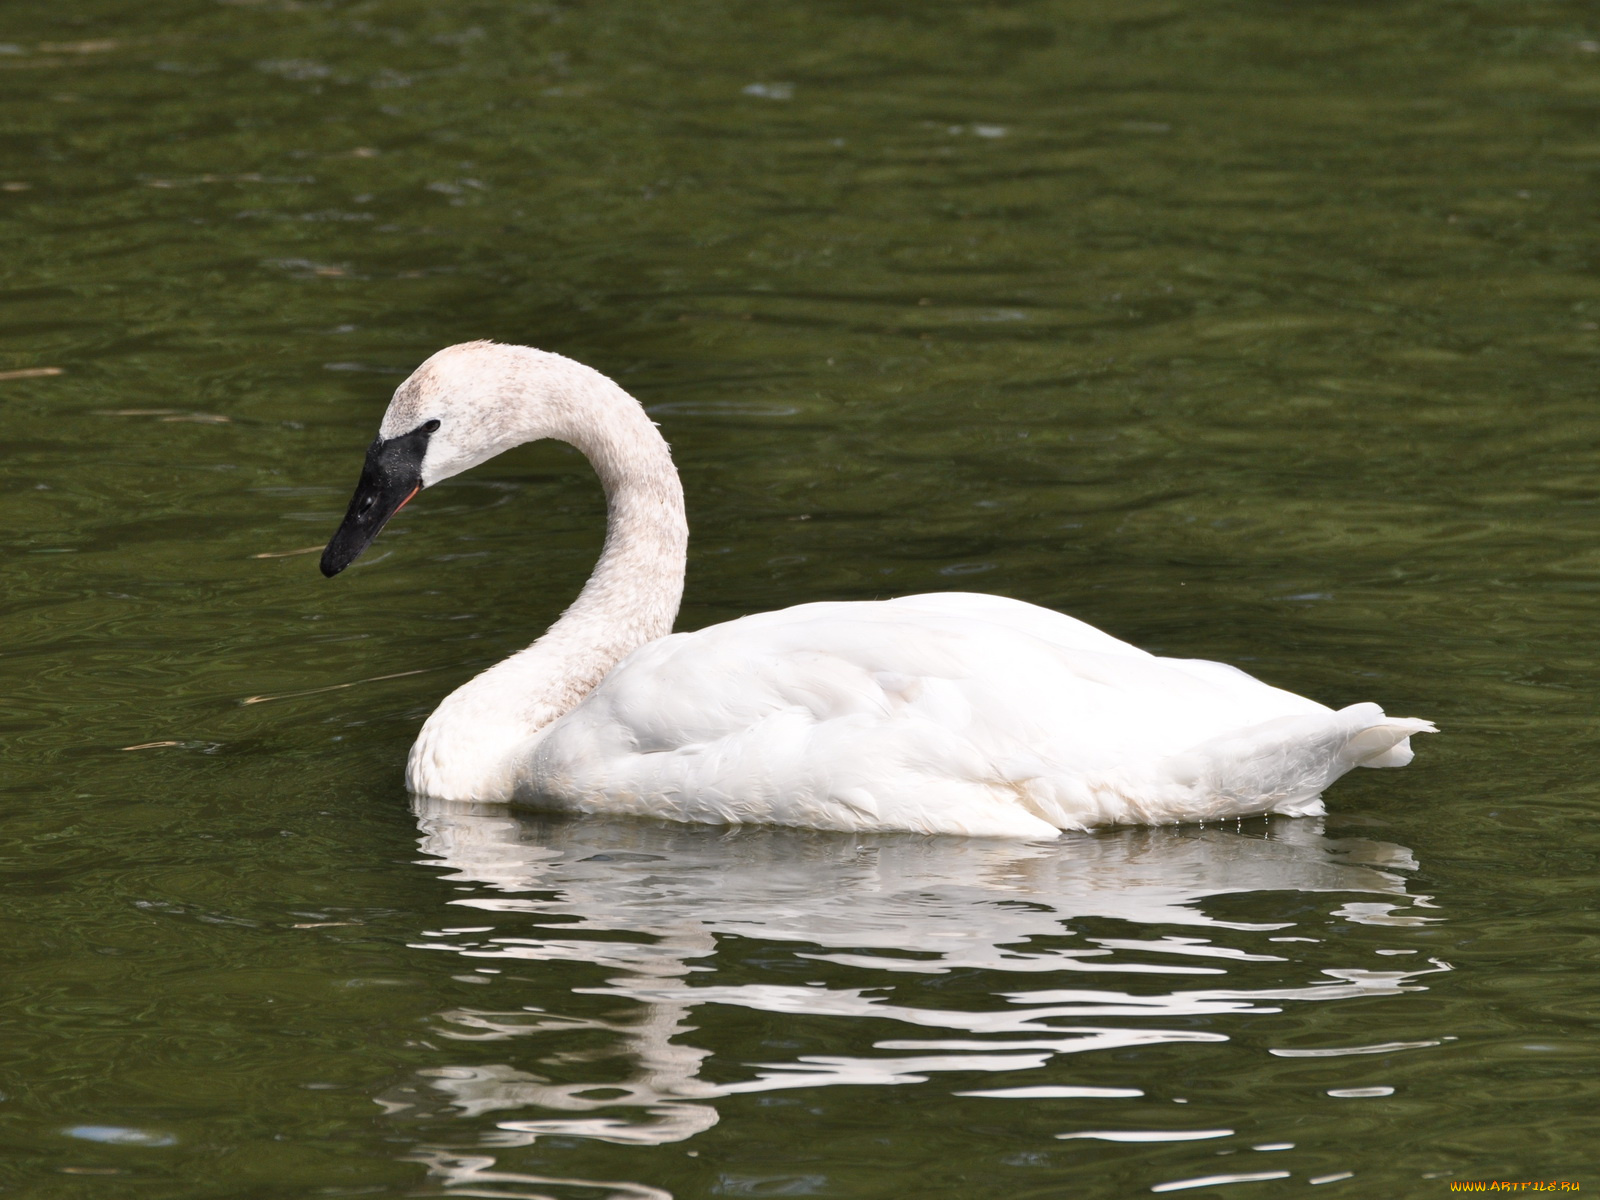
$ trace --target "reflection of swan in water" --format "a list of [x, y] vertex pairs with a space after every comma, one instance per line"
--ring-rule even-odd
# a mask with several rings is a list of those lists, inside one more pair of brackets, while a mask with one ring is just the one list
[[[555, 1064], [570, 1080], [579, 1059], [630, 1062], [616, 1075], [562, 1082], [508, 1062], [424, 1071], [423, 1086], [385, 1100], [408, 1108], [440, 1094], [464, 1117], [498, 1114], [487, 1145], [518, 1145], [552, 1135], [575, 1135], [629, 1145], [682, 1141], [718, 1123], [717, 1098], [744, 1093], [826, 1085], [919, 1083], [935, 1072], [1027, 1071], [1062, 1055], [1137, 1045], [1230, 1040], [1186, 1017], [1276, 1012], [1289, 1003], [1416, 991], [1421, 970], [1325, 969], [1305, 982], [1251, 988], [1230, 977], [1249, 964], [1285, 963], [1271, 972], [1305, 971], [1259, 945], [1272, 934], [1303, 943], [1290, 922], [1246, 923], [1214, 919], [1200, 905], [1207, 897], [1260, 892], [1341, 893], [1334, 914], [1352, 922], [1403, 927], [1426, 923], [1427, 898], [1409, 895], [1399, 871], [1417, 866], [1403, 847], [1363, 838], [1329, 838], [1315, 821], [1282, 820], [1251, 834], [1216, 828], [1126, 830], [1035, 844], [880, 835], [846, 836], [515, 816], [498, 807], [419, 800], [423, 849], [452, 883], [482, 885], [452, 902], [467, 909], [459, 926], [430, 932], [419, 948], [455, 953], [479, 971], [534, 961], [598, 965], [608, 976], [571, 994], [619, 997], [637, 1005], [632, 1014], [578, 1017], [529, 1008], [464, 1008], [440, 1014], [447, 1039], [508, 1043], [506, 1060]], [[733, 1083], [700, 1078], [709, 1051], [683, 1042], [695, 1006], [730, 1005], [810, 1019], [869, 1018], [895, 1020], [911, 1035], [873, 1042], [874, 1056], [802, 1055], [793, 1061], [749, 1063]], [[725, 983], [714, 963], [720, 937], [787, 943], [799, 957], [861, 973], [861, 987], [765, 982]], [[988, 1009], [960, 1011], [894, 1003], [880, 992], [896, 978], [977, 968], [1007, 988]], [[438, 1152], [427, 1157], [437, 1173], [464, 1185], [493, 1161]], [[1097, 1097], [1138, 1096], [1139, 1089], [1061, 1086], [1059, 1067], [1038, 1095]], [[591, 1040], [598, 1032], [612, 1044], [604, 1054], [554, 1054], [563, 1040]], [[1068, 921], [1118, 935], [1074, 938]], [[1054, 972], [1047, 989], [1024, 991], [1028, 976]], [[1175, 977], [1178, 987], [1152, 994], [1151, 977]], [[1062, 971], [1082, 976], [1084, 986], [1060, 987]], [[1143, 980], [1136, 993], [1116, 986], [1130, 974]], [[1183, 928], [1181, 935], [1140, 929], [1151, 925]]]

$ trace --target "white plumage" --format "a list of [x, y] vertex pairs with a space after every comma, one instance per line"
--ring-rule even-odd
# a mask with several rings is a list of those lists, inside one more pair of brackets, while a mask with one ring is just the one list
[[705, 822], [1038, 838], [1067, 829], [1321, 812], [1321, 790], [1354, 766], [1400, 766], [1412, 759], [1408, 735], [1433, 729], [1427, 721], [1387, 717], [1370, 702], [1334, 711], [1219, 663], [1155, 657], [1072, 618], [1015, 600], [967, 593], [932, 594], [886, 601], [808, 604], [666, 637], [681, 595], [687, 533], [681, 491], [664, 442], [635, 401], [608, 379], [570, 360], [521, 347], [471, 343], [435, 354], [396, 392], [379, 437], [397, 443], [438, 422], [420, 461], [422, 487], [523, 441], [549, 436], [573, 442], [594, 461], [609, 496], [609, 530], [601, 562], [577, 601], [541, 640], [453, 692], [428, 720], [410, 756], [408, 786], [440, 799], [509, 801], [534, 806]]
[[1386, 720], [1376, 704], [1335, 712], [1218, 663], [1157, 658], [1068, 617], [1002, 597], [953, 592], [879, 602], [809, 604], [657, 640], [635, 651], [537, 742], [513, 794], [519, 800], [551, 799], [584, 811], [618, 811], [701, 821], [1032, 837], [1105, 824], [1150, 824], [1273, 812], [1320, 813], [1317, 796], [1333, 780], [1355, 765], [1402, 765], [1411, 755], [1400, 743], [1425, 722]]

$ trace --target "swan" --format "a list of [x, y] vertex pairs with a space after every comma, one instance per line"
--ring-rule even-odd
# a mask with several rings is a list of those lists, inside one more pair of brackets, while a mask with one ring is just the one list
[[671, 633], [683, 590], [688, 530], [682, 488], [665, 441], [637, 401], [606, 376], [561, 354], [478, 340], [449, 347], [428, 358], [393, 394], [346, 514], [319, 563], [328, 578], [350, 565], [398, 510], [424, 489], [527, 441], [555, 437], [587, 456], [605, 489], [609, 517], [601, 559], [575, 601], [541, 638], [451, 692], [426, 721], [407, 759], [406, 786], [418, 796], [720, 824], [758, 823], [826, 830], [1052, 839], [1068, 829], [1323, 813], [1320, 792], [1354, 766], [1395, 767], [1411, 761], [1410, 734], [1435, 731], [1429, 721], [1388, 717], [1374, 702], [1332, 710], [1220, 663], [1157, 657], [1073, 618], [1007, 597], [967, 593], [925, 594], [883, 601], [806, 603], [685, 633]]

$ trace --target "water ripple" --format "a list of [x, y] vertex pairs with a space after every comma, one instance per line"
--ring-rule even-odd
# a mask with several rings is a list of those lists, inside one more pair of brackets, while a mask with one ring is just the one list
[[[1420, 903], [1397, 872], [1416, 866], [1406, 848], [1370, 839], [1329, 839], [1315, 821], [1273, 821], [1254, 833], [1216, 828], [1129, 830], [1036, 844], [884, 836], [822, 836], [787, 830], [726, 830], [515, 815], [493, 806], [419, 801], [423, 851], [463, 893], [451, 902], [480, 921], [427, 931], [412, 947], [510, 970], [520, 963], [569, 972], [567, 1008], [459, 1006], [437, 1013], [434, 1034], [449, 1043], [504, 1043], [501, 1061], [424, 1069], [415, 1084], [380, 1098], [395, 1113], [441, 1098], [460, 1119], [490, 1118], [489, 1145], [507, 1147], [572, 1136], [623, 1145], [662, 1145], [692, 1139], [719, 1124], [723, 1106], [745, 1095], [820, 1089], [929, 1085], [935, 1077], [1003, 1076], [1009, 1086], [948, 1088], [948, 1096], [1117, 1105], [1151, 1100], [1147, 1077], [1105, 1080], [1112, 1056], [1175, 1045], [1222, 1045], [1242, 1034], [1238, 1019], [1306, 1005], [1425, 991], [1425, 977], [1450, 968], [1434, 957], [1397, 971], [1327, 963], [1324, 939], [1283, 933], [1265, 953], [1260, 935], [1300, 928], [1292, 905], [1252, 904], [1252, 911], [1284, 911], [1283, 921], [1240, 923], [1212, 911], [1228, 896], [1333, 893], [1317, 915], [1405, 917]], [[777, 1015], [795, 1035], [792, 1054], [728, 1061], [694, 1032], [728, 1023], [695, 1017], [699, 1009]], [[1116, 1143], [1209, 1141], [1234, 1137], [1233, 1128], [1167, 1129], [1139, 1121], [1054, 1135]], [[1264, 1051], [1279, 1058], [1320, 1058], [1438, 1047], [1437, 1039], [1348, 1048]], [[1285, 1176], [1275, 1172], [1172, 1181], [1156, 1190]], [[1120, 975], [1128, 988], [1066, 986], [1083, 971]], [[1054, 986], [1006, 991], [1005, 980], [1055, 975]], [[946, 998], [936, 982], [956, 976], [983, 981]], [[1228, 977], [1224, 986], [1181, 986], [1198, 975]]]

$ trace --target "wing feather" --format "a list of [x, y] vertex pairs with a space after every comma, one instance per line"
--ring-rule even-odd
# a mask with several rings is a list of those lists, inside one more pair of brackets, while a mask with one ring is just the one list
[[1378, 719], [1361, 722], [1218, 663], [1158, 658], [1070, 618], [1006, 598], [954, 593], [875, 603], [808, 604], [661, 639], [636, 651], [537, 743], [523, 798], [578, 808], [656, 812], [715, 822], [749, 821], [850, 829], [886, 828], [1027, 836], [1110, 822], [1172, 820], [1204, 801], [1221, 816], [1296, 802], [1302, 812], [1324, 780], [1357, 763], [1340, 749]]

